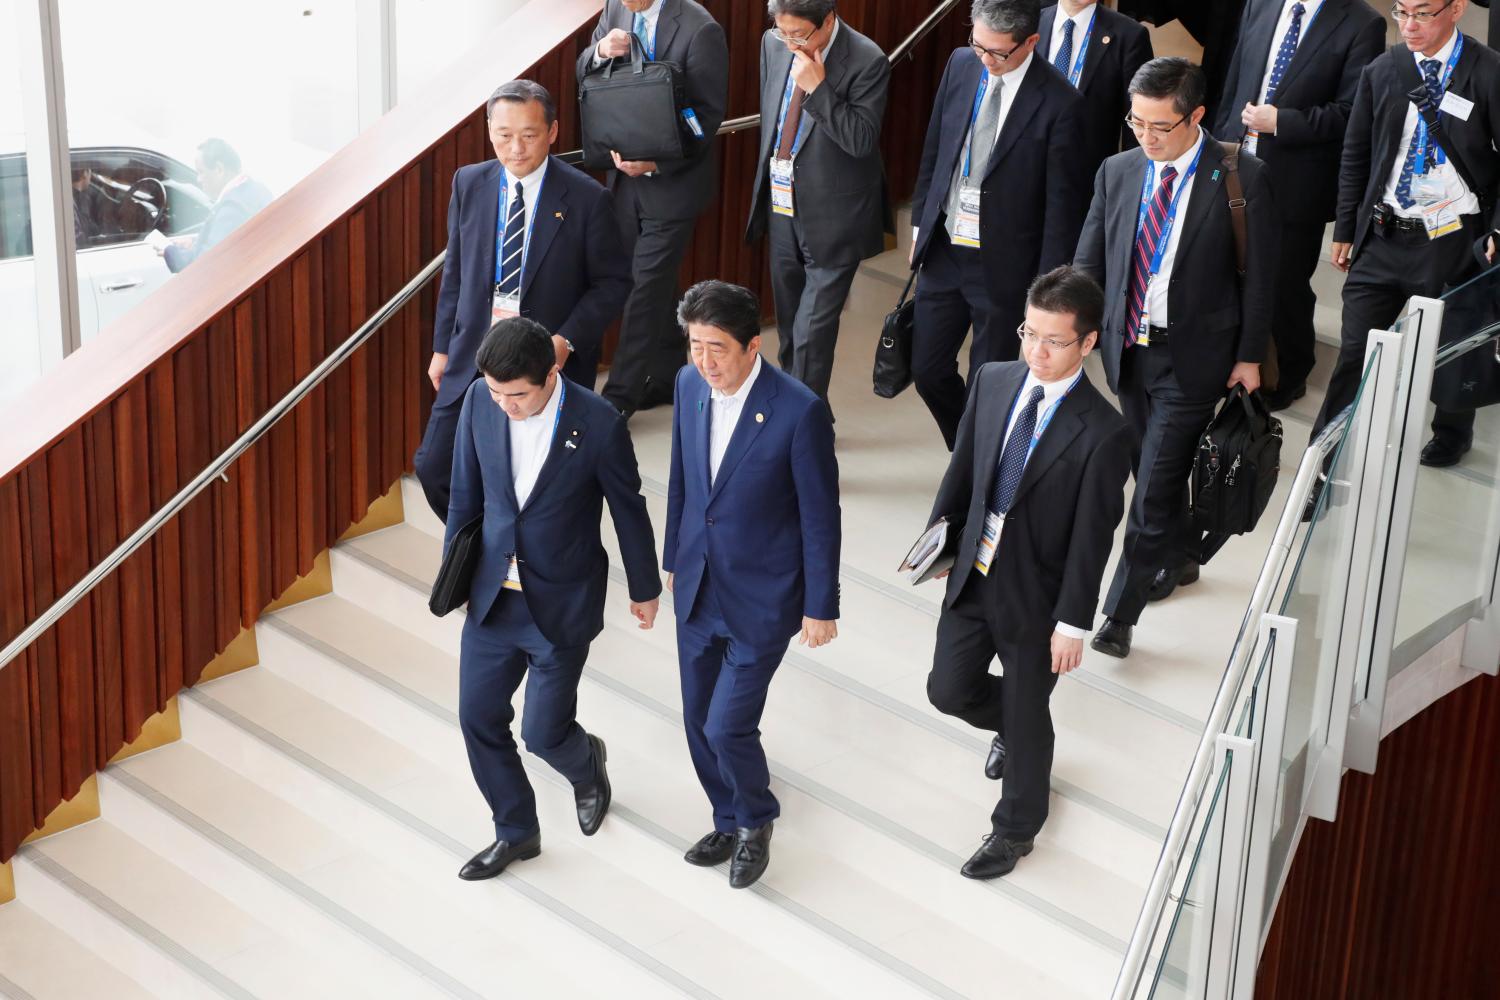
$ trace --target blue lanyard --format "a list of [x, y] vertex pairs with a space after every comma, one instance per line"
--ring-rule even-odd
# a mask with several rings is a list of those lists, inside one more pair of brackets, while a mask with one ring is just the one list
[[[788, 111], [794, 85], [794, 79], [789, 71], [778, 121], [775, 144], [772, 152], [779, 150], [782, 143], [785, 121]], [[791, 158], [795, 158], [801, 147], [811, 127], [811, 119], [804, 113], [801, 117], [797, 134], [794, 140], [791, 152]]]
[[980, 83], [979, 83], [971, 112], [971, 120], [963, 167], [963, 176], [966, 180], [970, 176], [972, 155], [976, 124], [991, 78], [987, 71], [982, 74]]
[[1097, 17], [1097, 5], [1088, 26], [1084, 34], [1082, 43], [1077, 54], [1074, 64], [1069, 74], [1069, 82], [1075, 89], [1079, 87], [1087, 53]]
[[[499, 195], [497, 202], [497, 215], [495, 265], [495, 285], [501, 284], [508, 202], [508, 173], [502, 165]], [[525, 266], [537, 215], [534, 201], [523, 242], [521, 273], [522, 284], [524, 282]], [[539, 198], [541, 191], [540, 184], [532, 194], [533, 199]]]
[[[1415, 172], [1419, 175], [1425, 175], [1429, 169], [1429, 152], [1438, 165], [1446, 164], [1447, 158], [1440, 144], [1432, 143], [1429, 151], [1430, 138], [1425, 120], [1419, 111], [1417, 118], [1417, 126], [1413, 141], [1417, 151], [1417, 166]], [[1463, 50], [1465, 36], [1459, 31], [1457, 39], [1442, 76], [1440, 86], [1445, 95], [1452, 76]]]
[[558, 375], [558, 388], [559, 394], [558, 405], [554, 417], [554, 423], [549, 440], [550, 444], [555, 444], [556, 433], [560, 424], [560, 419], [566, 395], [566, 380], [560, 372]]
[[[1159, 272], [1168, 246], [1178, 210], [1183, 194], [1198, 168], [1206, 144], [1201, 138], [1198, 152], [1189, 168], [1178, 181], [1161, 234], [1151, 261], [1149, 275], [1154, 278]], [[1143, 184], [1136, 234], [1138, 240], [1146, 220], [1149, 203], [1155, 191], [1155, 163], [1149, 163]]]

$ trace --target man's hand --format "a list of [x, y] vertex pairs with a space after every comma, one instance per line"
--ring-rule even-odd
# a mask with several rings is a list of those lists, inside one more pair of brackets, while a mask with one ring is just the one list
[[674, 589], [675, 573], [668, 572], [666, 580], [666, 588], [669, 593], [675, 593]]
[[823, 50], [818, 50], [813, 58], [809, 58], [801, 49], [795, 52], [791, 73], [798, 87], [806, 94], [812, 94], [826, 79], [826, 71], [823, 61]]
[[659, 169], [656, 161], [634, 161], [624, 160], [618, 152], [612, 150], [611, 153], [616, 169], [630, 177], [639, 177], [648, 173], [653, 173]]
[[427, 373], [435, 391], [440, 389], [440, 385], [448, 362], [448, 354], [434, 353], [428, 368]]
[[1259, 389], [1261, 384], [1260, 366], [1258, 363], [1240, 362], [1235, 365], [1230, 374], [1227, 387], [1232, 388], [1236, 385], [1243, 385], [1247, 392], [1253, 392]]
[[1252, 103], [1247, 103], [1241, 114], [1242, 123], [1252, 130], [1264, 135], [1273, 135], [1277, 132], [1278, 114], [1277, 108], [1272, 105], [1256, 105]]
[[556, 362], [559, 368], [563, 367], [567, 362], [572, 352], [569, 347], [566, 339], [559, 335], [553, 335], [552, 340], [556, 354]]
[[[1347, 273], [1350, 269], [1352, 256], [1352, 243], [1334, 242], [1331, 245], [1331, 262], [1336, 269]], [[1493, 240], [1491, 246], [1493, 253]]]
[[799, 644], [806, 645], [812, 650], [832, 642], [837, 636], [837, 626], [835, 620], [820, 620], [804, 617], [802, 629], [799, 638]]
[[652, 628], [659, 609], [659, 598], [654, 598], [646, 602], [630, 602], [630, 613], [641, 623], [638, 628], [642, 630], [648, 630]]
[[1051, 669], [1054, 674], [1064, 675], [1077, 668], [1081, 663], [1083, 652], [1083, 639], [1068, 637], [1055, 630], [1050, 640], [1051, 660]]
[[1491, 235], [1487, 243], [1486, 259], [1490, 263], [1494, 263], [1497, 252], [1497, 236]]
[[602, 38], [596, 48], [595, 54], [601, 61], [629, 55], [631, 51], [631, 34], [623, 29], [614, 29]]

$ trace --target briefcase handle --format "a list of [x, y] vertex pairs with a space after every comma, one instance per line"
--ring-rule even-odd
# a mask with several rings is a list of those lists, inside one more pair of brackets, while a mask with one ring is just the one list
[[[633, 75], [643, 75], [646, 56], [644, 46], [639, 37], [632, 32], [630, 34], [631, 52], [629, 57]], [[622, 57], [618, 57], [615, 59], [611, 59], [605, 66], [603, 74], [604, 79], [610, 79], [616, 62]]]

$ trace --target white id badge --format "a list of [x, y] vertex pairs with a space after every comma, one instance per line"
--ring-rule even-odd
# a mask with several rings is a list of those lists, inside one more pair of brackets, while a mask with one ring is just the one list
[[792, 160], [773, 157], [770, 162], [771, 192], [772, 209], [776, 214], [794, 218], [795, 213], [793, 197], [794, 167]]
[[512, 318], [520, 315], [520, 293], [502, 294], [497, 286], [492, 299], [492, 324], [501, 320]]
[[1140, 327], [1137, 333], [1136, 346], [1150, 346], [1150, 320], [1149, 305], [1152, 283], [1154, 283], [1154, 277], [1148, 279], [1148, 287], [1144, 299], [1144, 303], [1140, 321]]
[[1462, 220], [1458, 214], [1452, 210], [1452, 201], [1444, 201], [1430, 206], [1424, 206], [1422, 210], [1422, 219], [1428, 238], [1434, 240], [1462, 229]]
[[502, 585], [503, 589], [515, 591], [521, 591], [522, 587], [519, 575], [518, 564], [515, 557], [511, 556], [508, 565], [506, 579]]
[[983, 193], [979, 187], [965, 185], [960, 188], [958, 211], [955, 219], [953, 245], [977, 249], [981, 247], [980, 220], [980, 211]]
[[992, 512], [986, 515], [978, 550], [973, 567], [986, 577], [996, 553], [1005, 518]]

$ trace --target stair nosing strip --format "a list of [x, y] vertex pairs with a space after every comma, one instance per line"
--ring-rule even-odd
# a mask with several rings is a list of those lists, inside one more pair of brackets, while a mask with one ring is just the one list
[[97, 910], [129, 933], [156, 950], [217, 993], [232, 1000], [259, 1000], [254, 994], [248, 991], [149, 923], [125, 908], [101, 890], [72, 872], [69, 868], [49, 855], [39, 842], [26, 850], [27, 860], [86, 904]]
[[[183, 695], [292, 761], [458, 859], [468, 860], [473, 850], [452, 837], [278, 736], [219, 701], [201, 687], [184, 689]], [[506, 885], [661, 981], [687, 995], [704, 1000], [721, 1000], [718, 995], [684, 976], [651, 955], [535, 885], [513, 870], [508, 869], [494, 880]]]
[[236, 857], [263, 877], [277, 884], [346, 930], [397, 961], [422, 978], [450, 995], [468, 1000], [484, 1000], [483, 995], [471, 989], [396, 940], [296, 877], [202, 817], [184, 807], [147, 780], [118, 765], [107, 770], [108, 776], [220, 848]]
[[24, 989], [0, 972], [0, 995], [12, 1000], [39, 1000], [35, 996]]

